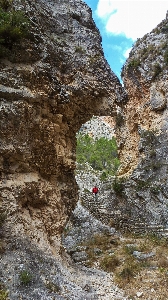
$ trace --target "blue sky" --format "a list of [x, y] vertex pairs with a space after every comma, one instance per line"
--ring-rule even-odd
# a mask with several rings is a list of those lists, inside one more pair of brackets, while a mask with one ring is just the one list
[[84, 0], [91, 8], [95, 22], [100, 31], [102, 38], [102, 44], [104, 51], [105, 56], [111, 68], [120, 79], [121, 69], [127, 57], [132, 46], [137, 39], [142, 37], [149, 32], [159, 24], [166, 17], [166, 13], [168, 9], [168, 0], [100, 0]]

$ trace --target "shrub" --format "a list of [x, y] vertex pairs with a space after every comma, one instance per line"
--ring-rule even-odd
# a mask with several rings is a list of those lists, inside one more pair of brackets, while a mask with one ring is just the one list
[[163, 256], [161, 256], [158, 261], [158, 262], [157, 266], [161, 268], [168, 268], [168, 261], [167, 257]]
[[81, 53], [85, 53], [86, 51], [80, 46], [76, 46], [75, 52]]
[[127, 280], [128, 281], [130, 281], [131, 278], [134, 277], [134, 272], [132, 268], [132, 267], [127, 266], [126, 268], [125, 266], [119, 274], [120, 277]]
[[162, 28], [161, 30], [163, 34], [164, 32], [165, 34], [168, 33], [168, 25], [167, 25], [163, 27]]
[[115, 120], [116, 126], [117, 127], [122, 127], [120, 126], [124, 125], [124, 118], [122, 114], [120, 113], [119, 112], [116, 116]]
[[162, 72], [162, 68], [161, 67], [158, 63], [154, 65], [153, 70], [153, 74], [152, 78], [154, 79]]
[[143, 145], [146, 146], [150, 146], [151, 148], [151, 144], [152, 145], [157, 141], [156, 132], [155, 130], [146, 130], [141, 133], [141, 137], [143, 140]]
[[135, 187], [136, 191], [137, 191], [145, 189], [150, 187], [151, 183], [148, 181], [138, 180], [137, 182], [136, 189]]
[[110, 272], [114, 271], [116, 268], [116, 267], [120, 265], [120, 260], [114, 255], [111, 256], [107, 255], [101, 260], [100, 265], [100, 267], [105, 271]]
[[168, 50], [167, 48], [164, 54], [164, 61], [166, 64], [167, 66], [168, 64]]
[[8, 292], [6, 290], [4, 285], [0, 282], [0, 300], [5, 300], [9, 299], [8, 296]]
[[32, 280], [32, 276], [28, 271], [24, 270], [20, 273], [19, 279], [20, 277], [20, 281], [22, 285], [26, 285], [30, 284]]
[[46, 284], [46, 288], [51, 292], [57, 293], [61, 290], [60, 289], [59, 285], [54, 283], [50, 281], [49, 280]]
[[100, 177], [101, 182], [102, 181], [105, 181], [106, 180], [108, 176], [107, 172], [103, 171], [103, 172]]
[[124, 189], [124, 184], [123, 186], [124, 180], [125, 179], [120, 178], [122, 179], [115, 178], [115, 179], [112, 184], [112, 187], [115, 192], [117, 195], [121, 195]]
[[161, 187], [159, 186], [152, 186], [150, 189], [150, 190], [153, 194], [158, 195], [160, 193], [161, 189]]
[[97, 64], [101, 57], [101, 56], [97, 54], [98, 55], [93, 56], [90, 56], [89, 61], [89, 62], [92, 66], [92, 64]]
[[9, 11], [9, 12], [2, 9], [0, 9], [0, 53], [2, 57], [4, 54], [4, 48], [11, 50], [14, 44], [19, 42], [28, 35], [28, 28], [29, 24], [28, 19], [27, 19], [22, 11]]
[[0, 0], [0, 9], [7, 10], [11, 5], [13, 1], [11, 0]]
[[125, 245], [124, 248], [124, 252], [129, 255], [132, 255], [134, 251], [137, 251], [137, 246], [135, 245]]
[[6, 214], [4, 210], [1, 208], [0, 209], [0, 228], [1, 228], [6, 218]]
[[137, 69], [140, 64], [140, 60], [138, 59], [133, 59], [128, 63], [127, 68], [128, 69]]

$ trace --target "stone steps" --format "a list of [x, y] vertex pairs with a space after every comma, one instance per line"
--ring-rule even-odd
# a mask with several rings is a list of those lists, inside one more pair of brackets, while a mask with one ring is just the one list
[[145, 222], [137, 220], [129, 219], [129, 216], [122, 216], [122, 212], [119, 210], [113, 211], [109, 211], [106, 206], [106, 203], [102, 203], [102, 199], [101, 198], [95, 199], [93, 197], [89, 197], [85, 203], [85, 207], [89, 210], [91, 214], [103, 223], [107, 225], [109, 225], [110, 220], [114, 220], [114, 226], [115, 228], [115, 223], [119, 230], [124, 231], [122, 232], [128, 231], [139, 235], [144, 234], [148, 232], [153, 233], [155, 233], [166, 238], [168, 238], [168, 228], [166, 228], [162, 225], [154, 224], [150, 224], [150, 225]]

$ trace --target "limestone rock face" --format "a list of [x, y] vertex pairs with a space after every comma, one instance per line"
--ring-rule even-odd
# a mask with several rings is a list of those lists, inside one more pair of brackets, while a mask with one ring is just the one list
[[76, 134], [82, 124], [89, 120], [92, 115], [113, 115], [116, 109], [116, 105], [126, 99], [126, 95], [121, 86], [118, 79], [110, 69], [104, 57], [101, 45], [101, 38], [99, 32], [94, 23], [91, 14], [91, 10], [80, 0], [71, 1], [61, 0], [45, 1], [41, 0], [31, 1], [24, 1], [13, 1], [14, 10], [23, 10], [26, 14], [30, 21], [29, 38], [21, 41], [19, 45], [13, 45], [12, 51], [5, 58], [0, 60], [0, 173], [1, 177], [0, 186], [0, 204], [7, 212], [7, 232], [15, 236], [28, 236], [42, 248], [54, 249], [59, 241], [59, 235], [76, 203], [78, 196], [78, 191], [74, 176], [75, 162]]
[[126, 184], [125, 191], [125, 199], [127, 199], [127, 209], [130, 213], [131, 217], [146, 221], [148, 224], [153, 223], [161, 224], [167, 226], [168, 184], [167, 178], [168, 136], [168, 109], [167, 105], [168, 95], [168, 49], [167, 45], [168, 29], [168, 19], [165, 19], [151, 32], [136, 42], [124, 67], [122, 72], [124, 84], [128, 95], [128, 103], [123, 107], [121, 107], [118, 113], [118, 125], [117, 134], [120, 144], [120, 157], [122, 161], [121, 167], [118, 174], [129, 179]]

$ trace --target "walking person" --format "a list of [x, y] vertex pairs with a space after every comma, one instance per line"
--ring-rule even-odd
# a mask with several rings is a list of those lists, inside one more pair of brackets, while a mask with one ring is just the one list
[[97, 186], [95, 185], [92, 190], [92, 192], [95, 196], [95, 199], [97, 199], [97, 197], [98, 191], [99, 191]]

